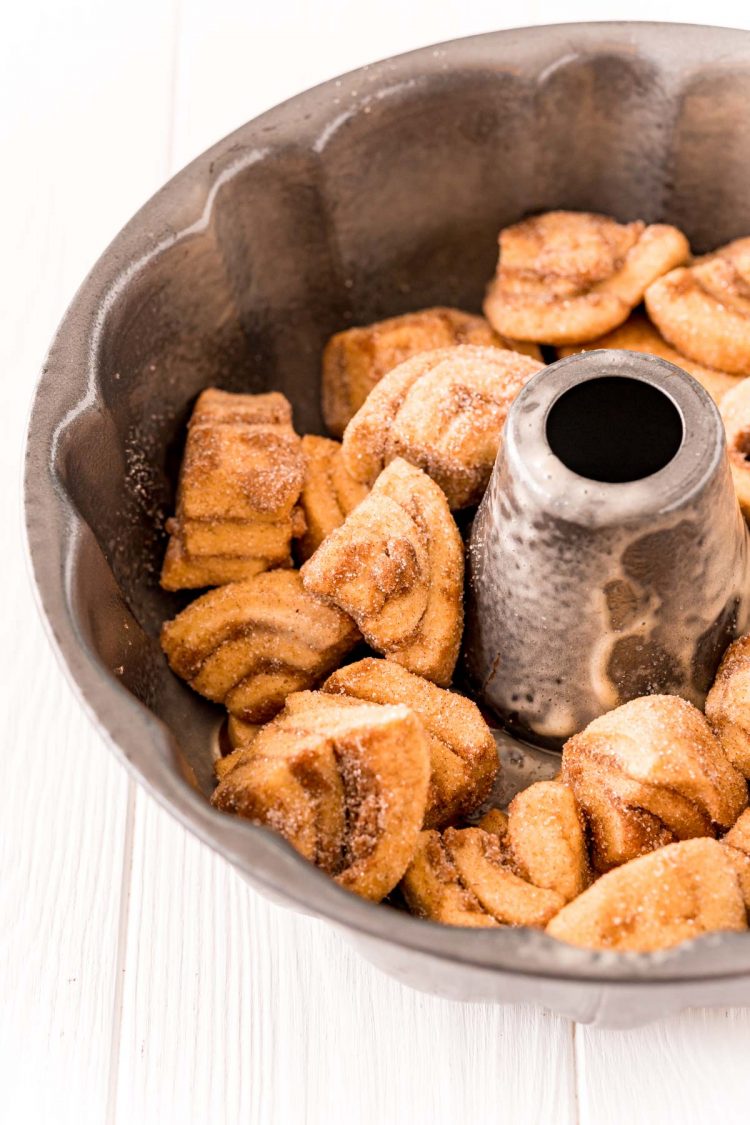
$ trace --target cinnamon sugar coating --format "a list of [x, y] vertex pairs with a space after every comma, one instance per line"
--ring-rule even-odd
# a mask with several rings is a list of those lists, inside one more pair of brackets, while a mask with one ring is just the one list
[[707, 697], [705, 707], [706, 718], [731, 762], [746, 778], [750, 778], [750, 635], [746, 635], [733, 642], [726, 651], [720, 665], [713, 685]]
[[435, 307], [401, 315], [363, 327], [350, 328], [333, 336], [324, 349], [322, 368], [322, 403], [324, 420], [331, 434], [340, 438], [348, 423], [383, 376], [395, 366], [422, 352], [460, 344], [472, 344], [523, 351], [540, 359], [537, 347], [500, 338], [483, 318], [450, 308]]
[[750, 912], [750, 810], [745, 810], [730, 831], [722, 838], [721, 842], [726, 848], [729, 857], [739, 881], [746, 907]]
[[498, 270], [488, 290], [484, 306], [485, 316], [499, 333], [524, 331], [524, 338], [554, 345], [574, 344], [590, 341], [619, 326], [642, 300], [646, 289], [659, 277], [688, 260], [689, 246], [683, 234], [674, 227], [661, 224], [648, 226], [640, 221], [622, 224], [606, 216], [584, 212], [552, 211], [529, 218], [501, 231]]
[[421, 722], [405, 707], [362, 703], [313, 692], [290, 695], [283, 712], [259, 732], [247, 749], [239, 752], [233, 768], [222, 778], [211, 799], [215, 807], [269, 827], [283, 836], [299, 853], [335, 878], [340, 885], [372, 901], [379, 901], [396, 886], [414, 854], [425, 810], [429, 777], [429, 751]]
[[441, 835], [435, 831], [422, 832], [418, 849], [401, 883], [402, 891], [411, 911], [419, 916], [450, 925], [475, 926], [509, 925], [543, 927], [566, 902], [556, 891], [539, 888], [520, 877], [514, 872], [498, 837], [479, 828], [456, 829], [448, 828]]
[[339, 526], [368, 493], [369, 489], [350, 475], [342, 459], [340, 443], [317, 435], [305, 435], [302, 439], [302, 449], [306, 463], [306, 475], [300, 498], [300, 503], [305, 519], [306, 529], [300, 541], [300, 552], [303, 559], [309, 558], [328, 535]]
[[404, 362], [385, 375], [346, 428], [341, 452], [351, 477], [371, 485], [385, 466], [399, 456], [422, 469], [440, 485], [454, 509], [478, 504], [487, 485], [500, 446], [501, 434], [510, 405], [525, 383], [544, 365], [529, 357], [504, 350], [466, 346], [428, 351]]
[[306, 591], [350, 615], [373, 648], [413, 672], [444, 686], [450, 683], [459, 650], [463, 624], [463, 581], [464, 559], [462, 541], [442, 490], [422, 471], [397, 458], [378, 478], [370, 493], [347, 518], [343, 525], [332, 532], [300, 570]]
[[728, 392], [740, 385], [742, 380], [737, 376], [707, 367], [684, 356], [664, 340], [650, 320], [641, 312], [635, 312], [619, 328], [585, 344], [563, 346], [557, 350], [560, 358], [584, 351], [603, 349], [617, 349], [640, 352], [657, 356], [679, 367], [697, 380], [718, 404]]
[[671, 842], [702, 836], [715, 836], [718, 830], [731, 827], [747, 804], [747, 787], [741, 774], [732, 765], [702, 714], [688, 702], [676, 696], [647, 696], [629, 702], [592, 721], [585, 730], [569, 739], [563, 749], [561, 778], [572, 789], [586, 819], [591, 836], [593, 866], [601, 873]]
[[247, 581], [223, 586], [198, 598], [162, 628], [161, 643], [172, 670], [208, 699], [225, 704], [232, 715], [251, 724], [271, 718], [283, 706], [286, 695], [314, 685], [338, 665], [360, 638], [355, 625], [344, 613], [318, 600], [305, 591], [298, 571], [288, 570], [270, 571]]
[[650, 286], [644, 295], [649, 314], [663, 336], [683, 354], [704, 365], [738, 375], [750, 375], [750, 238], [741, 238], [698, 260], [690, 266], [673, 270]]
[[721, 399], [720, 410], [725, 429], [727, 444], [727, 452], [736, 495], [746, 521], [750, 521], [750, 379], [743, 379]]
[[553, 780], [537, 782], [517, 794], [509, 806], [508, 815], [508, 843], [516, 872], [536, 886], [557, 892], [568, 902], [585, 890], [591, 879], [583, 819], [572, 791], [567, 785]]
[[605, 874], [581, 895], [562, 909], [547, 926], [547, 933], [565, 942], [590, 949], [647, 952], [668, 948], [712, 931], [742, 931], [748, 929], [745, 903], [739, 878], [727, 849], [713, 839], [694, 839], [668, 845]]
[[335, 671], [322, 686], [324, 692], [382, 704], [401, 704], [409, 707], [423, 723], [430, 751], [431, 773], [425, 821], [425, 828], [440, 827], [470, 813], [488, 797], [499, 768], [496, 745], [492, 734], [474, 702], [458, 693], [443, 689], [391, 661], [367, 658]]
[[260, 395], [232, 394], [211, 388], [199, 395], [190, 422], [178, 489], [176, 517], [166, 523], [170, 536], [161, 576], [161, 586], [170, 590], [216, 585], [251, 577], [272, 567], [291, 565], [290, 551], [292, 538], [303, 533], [304, 521], [297, 504], [304, 478], [304, 460], [300, 440], [291, 426], [291, 407], [283, 395], [274, 392]]

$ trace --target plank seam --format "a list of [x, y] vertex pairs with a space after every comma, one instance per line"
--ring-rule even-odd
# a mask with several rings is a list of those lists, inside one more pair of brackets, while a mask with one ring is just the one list
[[112, 1029], [110, 1052], [106, 1110], [106, 1125], [114, 1125], [118, 1090], [120, 1050], [124, 1001], [124, 989], [128, 942], [134, 843], [135, 802], [136, 798], [134, 778], [128, 777], [128, 783], [120, 898], [120, 903], [115, 968]]

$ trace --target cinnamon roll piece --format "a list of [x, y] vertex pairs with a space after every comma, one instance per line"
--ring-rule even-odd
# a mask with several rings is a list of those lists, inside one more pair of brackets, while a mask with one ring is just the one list
[[728, 456], [733, 483], [739, 504], [746, 521], [750, 522], [750, 379], [738, 380], [738, 385], [723, 397], [720, 406], [720, 411], [725, 428]]
[[737, 375], [750, 375], [750, 237], [737, 240], [698, 260], [692, 265], [673, 270], [651, 284], [645, 295], [646, 306], [650, 316], [663, 336], [680, 352], [701, 364]]
[[464, 696], [441, 688], [391, 661], [367, 658], [335, 671], [323, 685], [322, 692], [383, 704], [401, 704], [409, 707], [422, 721], [430, 749], [431, 775], [425, 821], [425, 828], [439, 827], [471, 812], [488, 797], [499, 768], [496, 745], [492, 734], [475, 704]]
[[452, 509], [476, 505], [484, 493], [495, 461], [508, 408], [527, 380], [544, 366], [530, 357], [503, 350], [465, 345], [423, 353], [406, 361], [386, 374], [348, 425], [343, 438], [342, 455], [348, 471], [356, 479], [371, 485], [385, 466], [399, 456], [422, 469], [441, 486]]
[[411, 911], [418, 916], [449, 925], [482, 926], [506, 925], [544, 927], [566, 901], [555, 891], [539, 888], [519, 877], [512, 869], [498, 837], [479, 828], [456, 829], [447, 828], [442, 835], [435, 831], [423, 831], [417, 851], [401, 883], [404, 897]]
[[676, 696], [654, 696], [637, 698], [594, 720], [580, 733], [568, 740], [563, 749], [561, 779], [572, 788], [589, 826], [594, 867], [600, 873], [677, 840], [716, 835], [718, 830], [730, 828], [747, 804], [747, 786], [741, 774], [734, 768], [702, 714], [693, 705]]
[[347, 518], [343, 525], [332, 532], [300, 570], [306, 592], [341, 610], [355, 621], [369, 644], [390, 659], [444, 687], [449, 684], [458, 655], [463, 623], [463, 544], [442, 490], [423, 472], [398, 458], [379, 476], [371, 492]]
[[572, 790], [560, 781], [539, 781], [517, 794], [509, 806], [507, 840], [516, 872], [535, 886], [557, 892], [566, 902], [574, 899], [586, 889], [591, 879], [583, 819]]
[[244, 582], [225, 585], [198, 598], [162, 628], [161, 643], [172, 670], [204, 697], [225, 705], [233, 716], [248, 723], [265, 722], [281, 708], [288, 694], [312, 686], [328, 674], [355, 645], [360, 637], [352, 620], [339, 610], [316, 599], [305, 591], [298, 571], [276, 569]]
[[216, 585], [252, 577], [271, 567], [291, 566], [291, 540], [304, 532], [304, 520], [297, 504], [304, 479], [304, 460], [300, 440], [291, 426], [291, 407], [283, 395], [276, 393], [254, 395], [232, 394], [212, 388], [200, 394], [191, 417], [178, 490], [176, 517], [166, 522], [170, 537], [161, 576], [161, 586], [170, 590]]
[[485, 315], [498, 333], [523, 332], [526, 339], [555, 345], [576, 344], [592, 340], [622, 324], [653, 282], [689, 258], [689, 245], [683, 234], [671, 225], [647, 225], [640, 221], [622, 224], [606, 216], [584, 212], [554, 211], [537, 215], [502, 230], [499, 237], [500, 253], [496, 275], [489, 287], [484, 306]]
[[730, 761], [746, 778], [750, 778], [750, 635], [745, 635], [732, 643], [726, 651], [706, 700], [705, 709], [706, 717]]
[[342, 459], [340, 443], [317, 435], [305, 435], [302, 439], [302, 449], [306, 462], [306, 475], [300, 498], [300, 503], [305, 519], [306, 529], [300, 541], [300, 552], [303, 559], [309, 558], [328, 535], [343, 523], [346, 518], [368, 493], [369, 489], [350, 475]]
[[362, 327], [351, 328], [334, 335], [325, 347], [322, 366], [322, 405], [324, 420], [331, 434], [340, 438], [347, 424], [362, 405], [373, 388], [387, 372], [407, 359], [422, 352], [460, 344], [469, 344], [518, 350], [540, 358], [537, 346], [501, 339], [483, 318], [450, 308], [436, 307], [405, 314]]
[[241, 751], [233, 769], [224, 776], [211, 798], [215, 807], [268, 827], [285, 837], [298, 852], [335, 878], [340, 885], [372, 901], [379, 901], [397, 885], [415, 852], [426, 805], [429, 776], [429, 750], [421, 723], [407, 707], [364, 703], [306, 692], [290, 696], [284, 711], [258, 733], [247, 750]]
[[721, 842], [725, 847], [739, 880], [746, 907], [750, 912], [750, 810], [745, 810], [730, 831], [722, 838]]
[[648, 318], [641, 312], [635, 312], [618, 328], [585, 344], [563, 346], [557, 350], [560, 358], [586, 351], [602, 349], [629, 350], [654, 355], [666, 360], [685, 371], [698, 381], [718, 404], [728, 392], [741, 384], [742, 380], [737, 376], [707, 367], [688, 358], [668, 344]]
[[548, 934], [572, 945], [601, 950], [648, 952], [671, 947], [709, 932], [722, 931], [742, 931], [748, 928], [746, 909], [739, 877], [729, 854], [730, 849], [711, 839], [695, 839], [672, 844], [633, 860], [601, 877], [587, 890], [557, 913], [547, 926]]

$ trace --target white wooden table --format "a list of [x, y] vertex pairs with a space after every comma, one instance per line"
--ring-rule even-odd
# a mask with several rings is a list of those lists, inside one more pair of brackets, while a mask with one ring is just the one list
[[656, 1125], [747, 1122], [750, 1111], [750, 1011], [693, 1012], [634, 1032], [591, 1031], [535, 1009], [457, 1005], [407, 991], [362, 963], [327, 927], [271, 907], [154, 804], [114, 761], [76, 703], [47, 645], [30, 593], [20, 537], [19, 468], [29, 397], [50, 336], [79, 280], [123, 222], [169, 175], [217, 138], [279, 100], [339, 72], [406, 49], [503, 25], [595, 18], [651, 18], [750, 26], [747, 4], [727, 0], [529, 1], [523, 10], [485, 0], [378, 0], [377, 4], [292, 0], [134, 0], [118, 5], [102, 0], [31, 0], [3, 7], [0, 37], [0, 215], [0, 356], [3, 565], [0, 587], [0, 702], [3, 732], [0, 831], [0, 1121], [20, 1123], [281, 1123], [444, 1123], [491, 1121]]

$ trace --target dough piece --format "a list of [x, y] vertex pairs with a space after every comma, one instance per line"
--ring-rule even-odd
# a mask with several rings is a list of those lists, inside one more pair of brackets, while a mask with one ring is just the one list
[[750, 379], [742, 380], [722, 398], [720, 410], [726, 433], [728, 457], [736, 494], [745, 519], [750, 522]]
[[300, 552], [303, 559], [309, 558], [328, 535], [340, 525], [368, 493], [368, 487], [352, 478], [342, 460], [340, 443], [314, 434], [302, 437], [302, 448], [306, 462], [306, 475], [300, 499], [301, 507], [305, 517], [306, 529], [300, 541]]
[[519, 875], [536, 886], [557, 892], [568, 902], [584, 891], [591, 881], [583, 819], [572, 791], [568, 786], [558, 781], [538, 781], [517, 794], [509, 806], [508, 819], [508, 841], [515, 869]]
[[297, 504], [304, 478], [304, 460], [300, 440], [291, 426], [291, 407], [283, 395], [276, 393], [254, 395], [232, 394], [211, 388], [199, 395], [190, 422], [178, 490], [176, 517], [166, 522], [170, 537], [161, 576], [161, 586], [170, 590], [223, 584], [248, 578], [270, 568], [291, 565], [291, 539], [304, 531], [304, 520]]
[[743, 777], [730, 762], [702, 714], [688, 702], [676, 696], [658, 695], [637, 698], [594, 720], [584, 730], [567, 741], [563, 749], [561, 779], [571, 787], [586, 818], [591, 835], [594, 868], [600, 873], [676, 840], [716, 835], [717, 830], [731, 827], [747, 804], [747, 787]]
[[746, 907], [750, 911], [750, 810], [746, 810], [740, 817], [731, 830], [722, 838], [721, 843], [725, 846], [739, 880]]
[[225, 704], [232, 715], [250, 724], [271, 718], [284, 704], [286, 695], [314, 685], [334, 669], [360, 638], [353, 621], [337, 609], [319, 601], [304, 590], [299, 571], [279, 570], [261, 574], [247, 581], [223, 586], [198, 598], [162, 628], [161, 643], [172, 670], [208, 699]]
[[470, 813], [488, 797], [499, 768], [496, 744], [490, 729], [471, 700], [454, 692], [443, 689], [391, 661], [368, 658], [337, 670], [323, 685], [323, 692], [384, 704], [401, 704], [409, 707], [421, 720], [427, 735], [431, 760], [431, 777], [425, 821], [425, 828], [440, 827]]
[[634, 312], [625, 323], [615, 330], [585, 344], [560, 347], [557, 352], [560, 358], [586, 351], [602, 349], [617, 349], [640, 352], [657, 356], [679, 367], [697, 380], [718, 404], [726, 393], [742, 383], [740, 377], [706, 367], [684, 356], [669, 345], [646, 316], [640, 312]]
[[585, 892], [561, 910], [547, 926], [547, 933], [565, 942], [590, 949], [647, 952], [668, 948], [709, 932], [720, 931], [742, 931], [747, 929], [746, 909], [738, 876], [728, 853], [730, 849], [711, 839], [696, 839], [669, 845], [632, 861], [604, 875]]
[[349, 424], [344, 435], [342, 453], [347, 470], [356, 479], [371, 485], [385, 466], [399, 456], [419, 467], [440, 485], [454, 509], [478, 504], [488, 483], [500, 444], [501, 434], [510, 405], [524, 385], [544, 365], [529, 357], [504, 350], [466, 345], [423, 353], [397, 366], [384, 377]]
[[211, 800], [215, 807], [269, 827], [286, 838], [297, 851], [336, 879], [341, 886], [372, 901], [379, 901], [397, 885], [414, 854], [425, 812], [430, 768], [427, 741], [420, 721], [405, 707], [363, 703], [307, 692], [291, 695], [283, 712], [263, 728], [216, 789]]
[[[437, 832], [423, 832], [423, 845], [402, 880], [402, 891], [411, 911], [419, 916], [451, 925], [486, 925], [501, 924], [521, 926], [543, 927], [565, 903], [565, 899], [554, 891], [537, 888], [514, 873], [496, 836], [479, 828], [456, 829], [447, 828], [441, 838]], [[480, 922], [481, 912], [487, 919]]]
[[594, 339], [622, 324], [654, 281], [689, 258], [689, 245], [683, 234], [674, 227], [660, 224], [648, 226], [641, 221], [620, 224], [610, 217], [584, 212], [554, 211], [535, 216], [507, 228], [499, 233], [500, 254], [496, 277], [490, 285], [484, 305], [485, 315], [498, 332], [523, 330], [529, 340], [558, 345], [582, 343]]
[[507, 835], [508, 829], [508, 814], [497, 808], [490, 808], [482, 817], [478, 822], [478, 827], [491, 834], [496, 835], [503, 841]]
[[678, 351], [704, 365], [737, 375], [750, 375], [750, 238], [741, 238], [685, 267], [673, 270], [653, 283], [646, 292], [645, 299], [648, 312], [661, 333]]
[[750, 778], [750, 635], [745, 635], [731, 644], [725, 653], [706, 701], [705, 708], [706, 717], [730, 761], [746, 778]]
[[301, 569], [305, 590], [353, 617], [371, 647], [413, 672], [444, 686], [449, 685], [459, 652], [463, 622], [463, 544], [442, 490], [426, 474], [398, 458], [379, 476], [371, 492], [337, 530], [333, 531]]
[[468, 344], [517, 350], [541, 359], [537, 346], [501, 339], [483, 318], [450, 308], [435, 307], [401, 315], [363, 327], [355, 327], [336, 334], [329, 341], [324, 351], [322, 369], [322, 395], [324, 420], [331, 434], [340, 438], [347, 424], [364, 402], [371, 390], [387, 372], [407, 359], [422, 352], [460, 344]]

